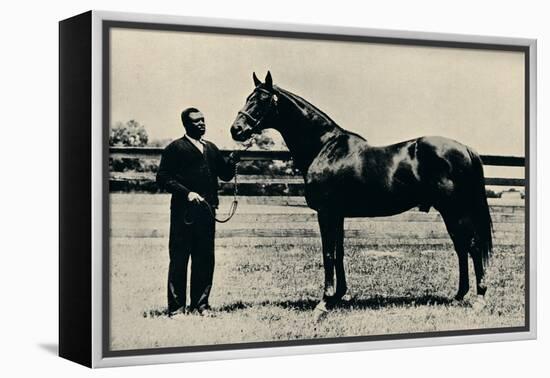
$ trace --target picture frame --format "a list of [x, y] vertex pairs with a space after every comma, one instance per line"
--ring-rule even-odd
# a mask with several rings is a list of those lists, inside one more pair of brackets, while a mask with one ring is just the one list
[[[314, 25], [274, 24], [260, 22], [97, 11], [91, 11], [60, 22], [60, 125], [60, 152], [59, 343], [60, 356], [89, 367], [102, 367], [316, 353], [531, 339], [536, 338], [536, 178], [536, 40], [529, 39], [370, 29]], [[206, 36], [214, 40], [229, 37], [236, 46], [247, 38], [261, 41], [252, 43], [259, 51], [264, 40], [326, 43], [389, 47], [405, 49], [423, 48], [431, 52], [441, 49], [462, 52], [493, 52], [519, 55], [520, 86], [505, 89], [518, 97], [512, 104], [521, 111], [520, 118], [523, 155], [499, 153], [481, 154], [484, 165], [511, 166], [522, 170], [523, 177], [485, 177], [487, 185], [500, 185], [523, 188], [519, 215], [510, 215], [512, 226], [499, 229], [502, 234], [514, 232], [521, 240], [506, 248], [517, 248], [523, 252], [517, 260], [521, 262], [521, 290], [523, 323], [519, 325], [403, 332], [391, 331], [365, 335], [347, 334], [331, 337], [330, 331], [312, 339], [306, 336], [264, 340], [241, 338], [232, 342], [220, 341], [206, 344], [174, 345], [159, 340], [159, 346], [141, 347], [140, 340], [128, 347], [114, 348], [114, 335], [126, 321], [123, 317], [114, 325], [113, 281], [113, 234], [117, 232], [111, 193], [115, 190], [136, 191], [135, 182], [117, 182], [112, 173], [112, 159], [160, 158], [162, 148], [122, 147], [110, 146], [110, 135], [116, 120], [112, 113], [118, 109], [113, 93], [124, 80], [116, 81], [123, 71], [112, 68], [124, 54], [115, 55], [124, 40], [131, 52], [131, 42], [114, 34], [118, 30], [148, 33], [166, 33]], [[269, 160], [288, 159], [288, 152], [252, 151], [241, 152], [244, 160]], [[297, 197], [304, 195], [299, 179], [281, 184], [271, 180], [279, 195]], [[149, 303], [137, 314], [150, 322], [174, 322]], [[164, 269], [168, 267], [168, 236], [162, 220], [152, 231], [165, 247], [166, 252]], [[249, 92], [237, 92], [228, 102], [242, 103], [254, 87], [248, 75], [238, 79], [248, 85]], [[320, 69], [312, 73], [311, 80], [322, 79], [334, 84], [328, 77], [347, 74], [340, 68], [328, 73]], [[415, 306], [418, 296], [409, 301], [378, 300], [376, 307]], [[303, 324], [323, 324], [306, 317], [314, 310], [305, 305]], [[243, 182], [241, 189], [261, 198], [254, 189], [258, 185]], [[373, 309], [363, 300], [358, 310], [350, 306], [345, 311], [364, 311]], [[452, 303], [429, 304], [435, 297], [427, 296], [427, 303], [419, 305], [450, 307]], [[442, 71], [431, 75], [435, 82], [451, 75]], [[220, 194], [231, 195], [232, 183], [220, 187]], [[326, 104], [337, 97], [327, 94], [319, 96]], [[227, 64], [233, 57], [229, 55], [215, 55]], [[298, 229], [293, 237], [306, 237], [305, 230]], [[229, 235], [236, 230], [229, 228], [217, 231]], [[474, 305], [467, 304], [463, 312], [473, 311]], [[239, 309], [239, 298], [232, 298], [231, 302]], [[454, 88], [444, 87], [439, 93], [451, 92]], [[362, 233], [354, 229], [351, 234], [361, 238]], [[504, 131], [517, 130], [508, 123]], [[501, 221], [508, 219], [506, 214], [497, 217]], [[504, 105], [499, 102], [494, 109], [503, 109]], [[472, 57], [470, 62], [480, 62], [479, 57]], [[229, 127], [223, 129], [229, 141]], [[288, 199], [286, 205], [299, 206]], [[307, 69], [297, 69], [297, 73], [305, 73]], [[223, 119], [228, 125], [234, 119]], [[193, 45], [199, 52], [202, 45]], [[220, 330], [212, 328], [209, 332], [214, 333]], [[199, 38], [198, 43], [209, 44]], [[148, 46], [155, 46], [153, 38]], [[236, 106], [233, 116], [240, 110]]]

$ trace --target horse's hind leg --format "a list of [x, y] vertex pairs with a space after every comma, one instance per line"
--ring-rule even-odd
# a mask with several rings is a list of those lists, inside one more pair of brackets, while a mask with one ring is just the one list
[[469, 286], [468, 275], [468, 265], [467, 256], [470, 255], [472, 259], [476, 278], [476, 287], [477, 295], [485, 295], [487, 289], [484, 280], [485, 270], [481, 253], [476, 238], [477, 237], [472, 216], [467, 215], [463, 215], [459, 217], [444, 217], [447, 228], [450, 234], [457, 252], [459, 260], [460, 277], [459, 290], [457, 295], [457, 299], [461, 299], [468, 291]]
[[476, 277], [476, 285], [477, 295], [484, 296], [486, 292], [487, 288], [483, 279], [485, 274], [484, 267], [481, 254], [475, 250], [476, 246], [475, 246], [470, 250], [470, 254], [472, 258]]
[[468, 260], [468, 254], [466, 249], [461, 248], [457, 248], [455, 242], [455, 248], [458, 256], [459, 268], [459, 286], [456, 296], [455, 294], [455, 299], [461, 301], [469, 291], [469, 283]]
[[473, 245], [474, 237], [473, 229], [471, 219], [467, 216], [453, 214], [442, 212], [442, 215], [449, 233], [452, 240], [458, 257], [459, 269], [459, 286], [455, 299], [462, 300], [469, 290], [468, 254]]
[[335, 245], [335, 264], [336, 282], [336, 286], [335, 301], [342, 299], [347, 292], [347, 286], [345, 274], [344, 259], [344, 217], [337, 219], [336, 229], [335, 227], [336, 234]]

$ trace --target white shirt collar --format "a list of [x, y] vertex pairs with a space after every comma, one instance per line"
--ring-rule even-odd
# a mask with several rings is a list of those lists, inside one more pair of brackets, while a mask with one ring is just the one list
[[185, 134], [184, 137], [185, 137], [202, 153], [204, 153], [204, 142], [201, 138], [201, 140], [197, 140]]

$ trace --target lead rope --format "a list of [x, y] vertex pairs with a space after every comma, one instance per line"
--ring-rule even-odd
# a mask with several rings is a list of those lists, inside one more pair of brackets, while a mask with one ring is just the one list
[[215, 215], [214, 211], [209, 203], [205, 201], [205, 203], [212, 217], [216, 222], [221, 223], [225, 223], [229, 221], [235, 214], [238, 206], [238, 202], [237, 198], [238, 194], [237, 169], [238, 163], [236, 163], [234, 170], [234, 181], [233, 200], [230, 206], [227, 217], [223, 219], [218, 219]]
[[[237, 210], [238, 205], [238, 201], [237, 199], [238, 195], [238, 191], [237, 170], [238, 162], [236, 162], [234, 170], [234, 181], [233, 200], [230, 206], [227, 217], [223, 219], [219, 219], [217, 218], [213, 209], [211, 205], [205, 200], [200, 203], [205, 205], [209, 212], [211, 216], [216, 222], [221, 223], [225, 223], [229, 221], [235, 214]], [[187, 211], [184, 217], [184, 223], [188, 225], [193, 224], [195, 221], [187, 219]], [[249, 144], [245, 145], [244, 151], [248, 150], [252, 145], [250, 142]]]

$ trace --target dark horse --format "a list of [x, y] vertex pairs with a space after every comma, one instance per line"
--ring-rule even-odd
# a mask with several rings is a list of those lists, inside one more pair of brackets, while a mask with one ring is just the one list
[[248, 97], [231, 128], [232, 139], [242, 142], [265, 129], [272, 128], [280, 132], [305, 180], [305, 196], [308, 206], [317, 211], [321, 234], [325, 277], [323, 298], [316, 309], [324, 312], [343, 298], [347, 291], [343, 259], [344, 217], [374, 217], [395, 215], [416, 207], [425, 212], [433, 207], [441, 213], [458, 256], [459, 268], [459, 287], [455, 298], [460, 301], [469, 291], [468, 266], [468, 254], [472, 257], [476, 278], [478, 295], [485, 295], [484, 271], [492, 249], [492, 224], [485, 191], [482, 161], [474, 150], [453, 140], [441, 137], [423, 137], [383, 147], [372, 146], [361, 136], [343, 129], [324, 113], [304, 99], [273, 84], [269, 71], [263, 84], [253, 73], [255, 89]]

